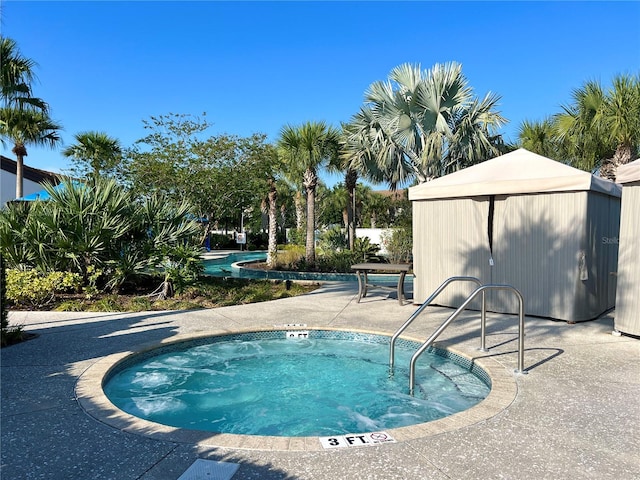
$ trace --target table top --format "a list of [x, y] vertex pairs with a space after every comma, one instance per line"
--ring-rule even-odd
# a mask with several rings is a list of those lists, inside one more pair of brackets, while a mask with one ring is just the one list
[[351, 270], [384, 271], [394, 271], [407, 272], [412, 269], [412, 264], [399, 264], [377, 263], [359, 263], [351, 266]]

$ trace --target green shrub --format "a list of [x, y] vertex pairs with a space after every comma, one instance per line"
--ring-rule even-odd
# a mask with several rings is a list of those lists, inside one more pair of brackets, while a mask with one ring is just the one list
[[198, 248], [191, 246], [177, 246], [167, 250], [163, 261], [160, 265], [164, 272], [165, 276], [165, 281], [171, 282], [173, 287], [177, 293], [181, 293], [189, 286], [197, 282], [204, 269], [200, 256], [200, 252]]
[[159, 300], [153, 303], [152, 310], [158, 311], [167, 310], [191, 310], [200, 309], [203, 307], [197, 303], [189, 301], [178, 300], [170, 299], [164, 300]]
[[0, 254], [0, 334], [4, 334], [9, 327], [8, 316], [7, 304], [6, 289], [6, 272], [4, 256]]
[[368, 237], [362, 237], [360, 238], [355, 238], [354, 241], [353, 254], [354, 252], [354, 260], [356, 263], [363, 262], [369, 262], [379, 260], [377, 256], [380, 249], [378, 244], [373, 244]]
[[298, 245], [287, 245], [281, 249], [279, 248], [276, 254], [272, 268], [275, 270], [295, 270], [296, 268], [304, 257], [305, 253], [305, 247]]
[[27, 305], [33, 307], [41, 307], [48, 304], [55, 299], [56, 294], [76, 291], [82, 286], [82, 278], [78, 273], [64, 272], [52, 272], [45, 274], [39, 272], [35, 270], [27, 270], [25, 271], [13, 269], [7, 270], [7, 285], [6, 293], [8, 301], [17, 304]]
[[345, 234], [340, 226], [335, 226], [323, 232], [320, 236], [320, 248], [327, 250], [342, 250], [348, 247], [347, 243], [347, 239]]
[[287, 237], [289, 244], [296, 245], [300, 245], [304, 246], [306, 243], [306, 229], [301, 228], [297, 229], [290, 229], [287, 234]]
[[68, 312], [80, 312], [85, 310], [86, 306], [83, 301], [75, 300], [70, 300], [68, 301], [64, 301], [59, 304], [55, 309], [55, 311]]
[[268, 246], [268, 233], [264, 232], [259, 232], [255, 233], [247, 233], [247, 250], [253, 251], [258, 250], [266, 250]]
[[209, 233], [210, 243], [210, 249], [232, 249], [237, 247], [235, 240], [229, 235], [223, 234]]
[[116, 295], [109, 295], [97, 300], [88, 307], [85, 311], [94, 312], [115, 312], [126, 311], [126, 310], [119, 300], [119, 297]]
[[135, 297], [128, 303], [127, 310], [135, 312], [148, 311], [152, 309], [152, 303], [149, 298], [143, 297]]
[[410, 263], [412, 260], [412, 251], [413, 241], [411, 228], [396, 228], [390, 233], [385, 231], [382, 236], [382, 240], [388, 254], [389, 259], [391, 263]]

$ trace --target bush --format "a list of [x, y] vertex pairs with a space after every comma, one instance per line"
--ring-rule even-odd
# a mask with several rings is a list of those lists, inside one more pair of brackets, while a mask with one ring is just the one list
[[390, 233], [384, 232], [382, 236], [382, 240], [386, 248], [391, 263], [410, 263], [412, 260], [412, 247], [413, 245], [412, 232], [411, 228], [397, 228]]
[[45, 274], [39, 272], [35, 270], [28, 270], [24, 271], [13, 269], [7, 270], [6, 294], [8, 301], [17, 304], [28, 305], [32, 307], [41, 307], [46, 305], [54, 300], [57, 294], [75, 291], [79, 290], [82, 284], [82, 278], [78, 273], [62, 272], [53, 272]]
[[289, 244], [305, 246], [306, 242], [306, 229], [301, 228], [299, 229], [290, 229], [287, 233], [287, 237]]
[[[44, 272], [66, 271], [80, 274], [88, 296], [95, 296], [101, 288], [115, 289], [136, 281], [143, 276], [157, 272], [157, 268], [163, 261], [180, 262], [183, 258], [175, 259], [172, 250], [188, 245], [198, 249], [200, 226], [193, 220], [188, 220], [189, 208], [188, 203], [174, 203], [160, 195], [154, 193], [139, 199], [112, 179], [96, 178], [86, 184], [65, 180], [63, 188], [55, 189], [50, 185], [44, 186], [52, 199], [45, 202], [35, 202], [27, 208], [11, 204], [0, 210], [0, 252], [10, 268], [34, 269]], [[25, 302], [39, 304], [48, 300], [42, 291], [33, 298], [25, 297]], [[188, 270], [192, 268], [188, 265], [183, 265]]]
[[6, 278], [7, 278], [4, 260], [4, 257], [0, 255], [0, 326], [0, 346], [4, 347], [21, 341], [23, 337], [22, 326], [9, 326], [8, 313], [6, 302], [7, 298], [6, 293]]
[[354, 263], [380, 261], [380, 259], [377, 255], [380, 249], [379, 245], [371, 243], [371, 240], [367, 237], [360, 238], [355, 238], [354, 241], [353, 254], [354, 252]]
[[286, 246], [279, 246], [278, 250], [274, 259], [272, 269], [277, 270], [295, 270], [300, 263], [300, 261], [304, 258], [305, 252], [304, 246], [296, 245], [288, 245]]
[[321, 272], [332, 273], [353, 273], [350, 266], [361, 261], [358, 256], [358, 254], [350, 250], [345, 250], [337, 252], [333, 252], [316, 257], [316, 269]]
[[85, 310], [91, 312], [115, 312], [126, 311], [126, 310], [119, 300], [119, 297], [116, 295], [109, 295], [104, 297], [97, 300], [89, 305]]
[[209, 233], [210, 243], [210, 249], [233, 249], [237, 247], [236, 241], [229, 235], [223, 234]]
[[335, 226], [323, 232], [320, 236], [320, 247], [323, 249], [336, 251], [337, 250], [342, 250], [348, 248], [346, 236], [341, 227]]
[[77, 300], [67, 300], [59, 304], [55, 309], [55, 311], [68, 312], [80, 312], [84, 311], [86, 307], [84, 302]]
[[247, 249], [252, 251], [257, 250], [266, 250], [268, 247], [268, 233], [264, 232], [260, 232], [256, 233], [247, 233]]

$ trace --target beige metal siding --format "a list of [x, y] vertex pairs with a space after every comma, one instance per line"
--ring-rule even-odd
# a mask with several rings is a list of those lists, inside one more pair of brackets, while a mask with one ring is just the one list
[[640, 335], [640, 224], [639, 220], [640, 214], [640, 182], [626, 184], [623, 189], [619, 245], [618, 279], [615, 316], [615, 329], [633, 335]]
[[[617, 243], [619, 216], [619, 198], [591, 192], [572, 192], [568, 193], [528, 195], [504, 197], [496, 201], [493, 282], [511, 285], [521, 291], [525, 300], [525, 310], [526, 314], [573, 321], [585, 320], [594, 318], [613, 306], [615, 298], [615, 278], [612, 274], [617, 264]], [[506, 292], [498, 292], [490, 296], [489, 307], [495, 311], [517, 313], [517, 303], [513, 295]]]
[[[414, 302], [422, 303], [448, 278], [454, 276], [475, 276], [483, 282], [489, 282], [489, 253], [487, 227], [488, 209], [488, 197], [473, 198], [413, 201], [414, 271], [416, 277], [414, 281]], [[467, 282], [460, 284], [452, 284], [436, 299], [435, 304], [447, 306], [459, 306], [476, 285]]]
[[[492, 283], [512, 285], [524, 295], [526, 314], [566, 319], [571, 317], [576, 281], [578, 274], [581, 227], [584, 223], [587, 192], [571, 193], [527, 195], [503, 197], [497, 198], [494, 227], [494, 266], [492, 270]], [[493, 293], [490, 297], [489, 308], [495, 311], [517, 313], [517, 302], [513, 293], [502, 291]]]
[[[613, 306], [615, 298], [615, 276], [611, 274], [617, 269], [617, 238], [619, 230], [620, 198], [584, 191], [542, 194], [495, 196], [493, 226], [493, 267], [489, 265], [490, 252], [488, 239], [489, 197], [446, 199], [414, 201], [414, 297], [415, 303], [421, 303], [448, 277], [460, 275], [476, 276], [484, 283], [508, 284], [520, 290], [524, 297], [526, 314], [573, 321], [592, 319]], [[488, 306], [491, 311], [517, 313], [517, 302], [512, 293], [502, 291], [488, 294]], [[450, 287], [436, 300], [435, 304], [456, 307], [461, 304], [474, 287], [467, 285]]]

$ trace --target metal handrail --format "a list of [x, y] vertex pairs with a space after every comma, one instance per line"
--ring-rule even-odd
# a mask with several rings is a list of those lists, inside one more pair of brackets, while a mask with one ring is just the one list
[[[435, 340], [462, 311], [464, 311], [479, 293], [483, 293], [483, 298], [485, 290], [509, 290], [515, 293], [519, 302], [519, 331], [518, 354], [518, 368], [517, 373], [527, 373], [523, 371], [524, 359], [524, 302], [522, 294], [512, 286], [506, 285], [487, 284], [479, 287], [473, 292], [470, 295], [457, 310], [450, 315], [443, 323], [423, 344], [414, 354], [411, 359], [410, 366], [409, 391], [412, 396], [414, 392], [415, 376], [415, 365], [418, 358]], [[486, 315], [485, 303], [483, 301], [482, 316], [481, 343], [484, 348], [484, 339]]]
[[[389, 364], [390, 372], [393, 373], [394, 366], [395, 346], [396, 340], [400, 335], [422, 312], [426, 307], [430, 305], [437, 296], [450, 284], [457, 281], [470, 281], [474, 282], [479, 286], [483, 286], [480, 280], [474, 277], [466, 276], [455, 276], [449, 278], [442, 283], [432, 294], [409, 318], [394, 334], [391, 339], [390, 346], [390, 353]], [[485, 308], [485, 298], [483, 294], [483, 300], [482, 298], [483, 306], [482, 311], [484, 316]]]

